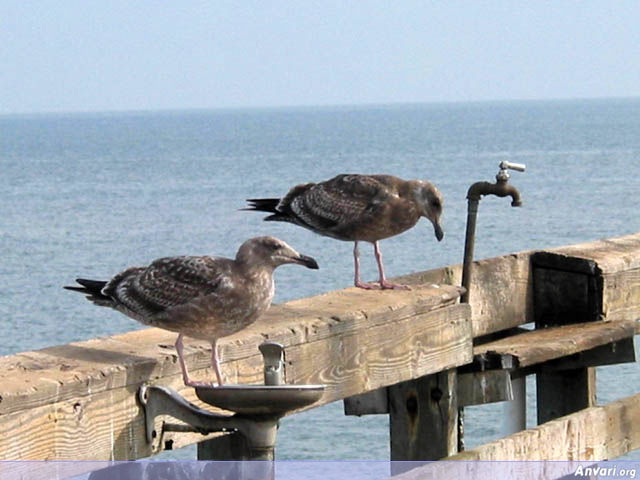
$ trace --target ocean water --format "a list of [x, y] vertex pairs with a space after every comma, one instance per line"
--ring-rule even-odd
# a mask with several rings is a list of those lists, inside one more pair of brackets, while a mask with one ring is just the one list
[[[474, 181], [493, 180], [502, 159], [527, 164], [526, 173], [513, 173], [511, 182], [520, 189], [525, 206], [513, 209], [506, 199], [486, 198], [481, 202], [477, 228], [476, 259], [522, 250], [557, 246], [640, 232], [640, 218], [636, 209], [640, 196], [640, 99], [475, 103], [352, 107], [0, 116], [0, 279], [0, 319], [4, 333], [0, 356], [143, 327], [116, 312], [98, 308], [60, 287], [80, 276], [107, 278], [129, 265], [142, 265], [160, 256], [194, 254], [233, 256], [238, 246], [250, 236], [269, 234], [282, 238], [303, 253], [314, 256], [322, 268], [316, 272], [289, 265], [276, 271], [276, 303], [351, 286], [353, 274], [352, 245], [317, 236], [293, 225], [261, 222], [262, 214], [239, 211], [247, 197], [283, 195], [293, 184], [326, 179], [340, 173], [387, 173], [406, 178], [425, 178], [435, 183], [445, 196], [444, 242], [436, 242], [431, 225], [425, 219], [408, 232], [380, 243], [388, 275], [392, 276], [462, 262], [467, 189]], [[276, 456], [283, 460], [385, 460], [389, 457], [387, 416], [344, 417], [339, 402], [282, 420]], [[603, 403], [640, 391], [640, 369], [634, 364], [598, 369], [598, 400]], [[500, 405], [466, 408], [467, 446], [476, 445], [499, 437]], [[367, 244], [361, 250], [364, 278], [376, 278], [375, 260]], [[195, 451], [191, 448], [163, 454], [161, 458], [194, 459]], [[535, 425], [533, 377], [529, 379], [529, 425]], [[640, 459], [637, 451], [626, 458]]]

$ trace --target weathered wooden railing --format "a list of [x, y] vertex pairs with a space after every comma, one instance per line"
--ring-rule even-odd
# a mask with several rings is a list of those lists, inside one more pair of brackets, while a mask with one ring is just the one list
[[[640, 447], [640, 400], [639, 394], [603, 407], [595, 407], [595, 366], [634, 361], [633, 338], [640, 316], [640, 234], [614, 239], [537, 252], [525, 252], [476, 262], [469, 305], [459, 303], [460, 266], [447, 267], [403, 277], [415, 287], [410, 291], [364, 291], [351, 288], [275, 306], [254, 326], [221, 342], [223, 375], [232, 383], [259, 383], [262, 378], [262, 359], [256, 347], [267, 338], [285, 345], [285, 383], [304, 384], [323, 383], [328, 387], [318, 405], [345, 398], [345, 410], [350, 414], [390, 413], [391, 460], [426, 460], [446, 457], [472, 459], [571, 459], [594, 460], [616, 456]], [[0, 358], [0, 460], [118, 460], [148, 457], [166, 448], [174, 448], [207, 440], [207, 456], [231, 437], [182, 432], [165, 432], [148, 445], [145, 440], [144, 415], [135, 395], [140, 385], [147, 383], [169, 386], [198, 405], [192, 389], [184, 387], [172, 345], [176, 335], [157, 329], [143, 330]], [[540, 426], [458, 455], [458, 407], [506, 399], [512, 378], [537, 374], [538, 416]], [[195, 378], [211, 378], [208, 347], [205, 343], [189, 342], [185, 358]], [[527, 322], [536, 324], [532, 332], [519, 327]]]

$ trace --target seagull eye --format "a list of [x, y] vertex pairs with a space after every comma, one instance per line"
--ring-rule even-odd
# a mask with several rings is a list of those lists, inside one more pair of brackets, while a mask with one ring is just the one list
[[430, 203], [433, 208], [440, 208], [441, 206], [439, 201], [437, 200], [432, 200]]

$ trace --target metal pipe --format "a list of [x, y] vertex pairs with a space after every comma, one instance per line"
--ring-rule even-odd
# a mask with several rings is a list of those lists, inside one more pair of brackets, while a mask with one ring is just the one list
[[[500, 169], [496, 177], [496, 183], [482, 182], [473, 183], [467, 192], [468, 208], [462, 276], [462, 285], [464, 291], [460, 298], [461, 303], [469, 303], [475, 241], [475, 236], [477, 216], [480, 201], [482, 196], [492, 194], [500, 197], [511, 196], [512, 200], [511, 205], [515, 207], [522, 205], [518, 190], [508, 183], [509, 177], [508, 169], [525, 172], [525, 165], [504, 161], [499, 164]], [[464, 407], [458, 407], [458, 451], [464, 451]], [[524, 397], [524, 414], [526, 423], [526, 391]], [[515, 402], [507, 402], [511, 405]], [[507, 416], [510, 414], [505, 412]]]
[[470, 282], [472, 270], [475, 239], [476, 222], [479, 203], [479, 199], [473, 199], [469, 198], [468, 203], [468, 210], [466, 230], [464, 255], [462, 275], [462, 286], [465, 290], [461, 297], [461, 303], [469, 303]]
[[474, 183], [469, 189], [467, 194], [468, 204], [468, 209], [462, 277], [462, 286], [465, 290], [461, 297], [461, 303], [469, 303], [470, 290], [472, 271], [475, 240], [476, 223], [479, 203], [483, 195], [495, 195], [499, 197], [511, 196], [512, 200], [511, 205], [517, 207], [522, 205], [519, 191], [512, 185], [508, 184], [509, 176], [508, 169], [512, 169], [518, 171], [525, 171], [525, 165], [503, 161], [500, 164], [500, 169], [496, 177], [496, 183], [491, 183], [484, 181]]

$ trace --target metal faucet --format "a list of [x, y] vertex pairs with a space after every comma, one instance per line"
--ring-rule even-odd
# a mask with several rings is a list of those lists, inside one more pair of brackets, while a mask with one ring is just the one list
[[472, 270], [476, 223], [479, 202], [484, 195], [495, 195], [499, 197], [511, 196], [512, 200], [511, 204], [514, 208], [522, 205], [519, 192], [516, 188], [508, 183], [510, 176], [508, 170], [512, 170], [524, 172], [526, 167], [522, 164], [502, 161], [499, 166], [499, 171], [496, 177], [496, 183], [490, 183], [485, 181], [474, 183], [469, 189], [467, 194], [468, 204], [468, 212], [462, 278], [462, 286], [466, 289], [461, 298], [461, 303], [468, 303]]
[[[516, 188], [508, 183], [510, 176], [508, 170], [513, 170], [523, 172], [525, 171], [525, 165], [503, 161], [499, 164], [499, 171], [496, 177], [496, 183], [483, 182], [485, 181], [475, 183], [470, 187], [467, 194], [468, 204], [468, 211], [462, 277], [462, 285], [465, 289], [460, 299], [461, 303], [469, 303], [470, 288], [472, 272], [475, 238], [476, 222], [479, 203], [483, 195], [495, 195], [499, 197], [511, 196], [512, 200], [511, 204], [514, 208], [522, 205], [519, 192]], [[464, 451], [464, 441], [463, 428], [464, 420], [464, 411], [463, 407], [459, 407], [458, 412], [458, 451]]]

